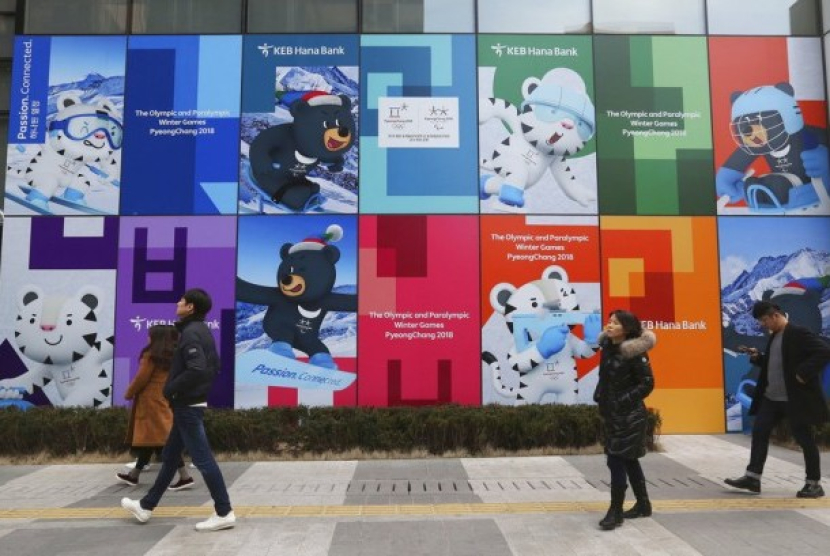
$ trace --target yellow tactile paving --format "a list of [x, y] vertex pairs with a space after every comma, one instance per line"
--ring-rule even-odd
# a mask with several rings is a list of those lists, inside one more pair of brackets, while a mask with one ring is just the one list
[[[237, 506], [233, 509], [239, 517], [252, 518], [272, 518], [279, 517], [298, 518], [317, 517], [348, 518], [357, 517], [479, 515], [601, 512], [607, 508], [607, 502], [594, 501], [466, 503], [401, 505], [273, 506]], [[830, 508], [830, 499], [826, 498], [815, 500], [792, 498], [755, 498], [715, 499], [652, 500], [656, 512], [671, 512], [819, 509]], [[7, 519], [114, 519], [128, 517], [127, 512], [117, 507], [100, 508], [33, 508], [0, 510], [0, 520]], [[209, 507], [179, 507], [161, 506], [154, 511], [154, 517], [201, 518], [209, 516], [213, 509]]]

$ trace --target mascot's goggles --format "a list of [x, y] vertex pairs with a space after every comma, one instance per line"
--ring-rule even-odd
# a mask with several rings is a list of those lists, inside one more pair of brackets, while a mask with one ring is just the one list
[[86, 139], [97, 132], [103, 132], [108, 142], [113, 149], [119, 149], [123, 141], [123, 127], [118, 121], [105, 112], [100, 111], [93, 114], [84, 114], [74, 115], [62, 120], [51, 121], [49, 128], [50, 131], [62, 130], [69, 138], [79, 141]]
[[750, 154], [764, 154], [779, 150], [785, 146], [788, 138], [783, 119], [778, 111], [773, 110], [741, 115], [733, 120], [730, 125], [732, 137], [742, 150]]

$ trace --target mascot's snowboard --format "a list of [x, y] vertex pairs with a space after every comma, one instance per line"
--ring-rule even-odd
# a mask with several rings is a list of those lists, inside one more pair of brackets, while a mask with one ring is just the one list
[[299, 389], [316, 389], [336, 391], [342, 390], [350, 386], [356, 378], [357, 374], [319, 366], [283, 356], [266, 349], [255, 349], [238, 356], [236, 363], [236, 377], [240, 382]]

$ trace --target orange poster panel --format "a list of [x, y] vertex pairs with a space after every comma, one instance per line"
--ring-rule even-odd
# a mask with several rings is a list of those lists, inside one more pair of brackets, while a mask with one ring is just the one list
[[[714, 217], [602, 217], [600, 224], [600, 238], [603, 280], [602, 305], [605, 312], [618, 308], [630, 310], [640, 317], [645, 327], [654, 331], [659, 340], [652, 355], [657, 390], [662, 391], [673, 390], [670, 398], [686, 407], [696, 407], [695, 411], [672, 411], [671, 407], [660, 408], [664, 418], [664, 431], [718, 432], [723, 429], [723, 376], [721, 355], [720, 314], [716, 222]], [[658, 395], [651, 400], [669, 399], [666, 395]], [[700, 405], [693, 403], [699, 396]]]

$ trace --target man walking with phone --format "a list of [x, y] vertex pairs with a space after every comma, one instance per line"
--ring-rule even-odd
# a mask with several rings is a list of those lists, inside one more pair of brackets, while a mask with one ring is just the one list
[[830, 346], [819, 336], [806, 328], [789, 322], [787, 317], [778, 306], [767, 301], [759, 301], [753, 305], [752, 315], [770, 335], [765, 352], [759, 352], [755, 347], [740, 350], [748, 354], [752, 363], [760, 366], [761, 370], [749, 413], [755, 416], [753, 429], [749, 464], [743, 477], [724, 479], [727, 485], [758, 494], [761, 490], [761, 478], [767, 456], [770, 436], [775, 425], [785, 417], [789, 420], [793, 437], [803, 451], [806, 470], [806, 484], [795, 495], [800, 498], [821, 498], [824, 494], [821, 484], [820, 454], [815, 442], [813, 426], [826, 422], [830, 416], [821, 383], [822, 373], [830, 358]]

